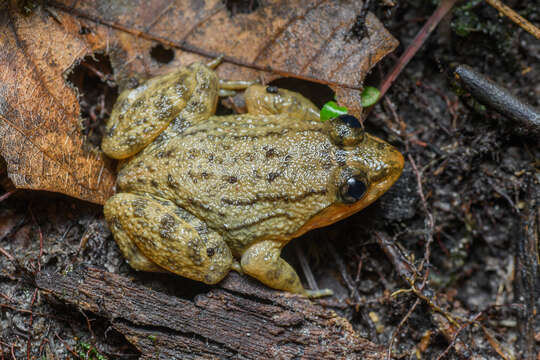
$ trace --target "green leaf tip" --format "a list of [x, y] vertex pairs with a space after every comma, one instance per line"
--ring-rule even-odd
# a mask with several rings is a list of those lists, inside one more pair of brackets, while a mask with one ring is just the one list
[[330, 101], [326, 103], [325, 103], [320, 112], [320, 120], [324, 122], [325, 121], [339, 116], [345, 114], [347, 114], [347, 108], [342, 106], [336, 105], [338, 104], [334, 101]]
[[378, 100], [380, 96], [380, 92], [377, 88], [370, 86], [366, 86], [363, 91], [361, 95], [361, 103], [362, 107], [368, 107], [374, 105]]

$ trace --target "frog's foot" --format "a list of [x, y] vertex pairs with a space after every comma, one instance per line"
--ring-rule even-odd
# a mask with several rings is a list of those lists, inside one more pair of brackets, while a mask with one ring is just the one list
[[304, 289], [296, 272], [287, 262], [280, 257], [282, 243], [268, 240], [254, 244], [243, 253], [241, 260], [241, 267], [245, 273], [257, 279], [266, 285], [273, 288], [300, 294], [310, 297], [317, 297], [330, 295], [333, 293], [329, 290], [308, 290]]
[[[110, 226], [116, 241], [132, 267], [142, 270], [161, 268], [191, 279], [211, 284], [219, 282], [230, 270], [233, 258], [230, 250], [219, 234], [209, 231], [201, 234], [188, 222], [184, 220], [171, 209], [174, 205], [164, 204], [151, 198], [127, 193], [119, 193], [110, 198], [105, 205], [104, 210], [105, 217]], [[153, 268], [148, 263], [156, 263]]]
[[265, 86], [256, 84], [249, 87], [244, 94], [246, 105], [248, 113], [256, 115], [259, 114], [265, 115], [276, 114], [289, 114], [292, 118], [318, 121], [320, 118], [320, 111], [311, 101], [300, 94], [292, 91], [271, 86]]
[[220, 54], [219, 56], [212, 60], [206, 63], [206, 66], [211, 69], [215, 69], [216, 67], [220, 65], [224, 58], [224, 54]]
[[311, 298], [318, 298], [322, 297], [331, 296], [334, 294], [332, 290], [330, 289], [320, 289], [318, 290], [305, 290], [306, 294], [305, 292], [306, 296], [307, 296]]
[[254, 81], [234, 80], [226, 80], [220, 79], [219, 82], [219, 86], [220, 90], [226, 90], [235, 91], [244, 90], [254, 85], [259, 84], [258, 80]]

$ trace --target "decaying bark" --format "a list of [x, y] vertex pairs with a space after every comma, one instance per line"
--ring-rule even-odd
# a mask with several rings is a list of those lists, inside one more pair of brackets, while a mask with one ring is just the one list
[[221, 284], [222, 288], [214, 288], [207, 293], [199, 295], [192, 301], [174, 297], [133, 283], [128, 278], [91, 267], [81, 267], [67, 274], [40, 273], [36, 280], [40, 288], [51, 293], [64, 302], [110, 319], [113, 327], [123, 334], [142, 354], [142, 359], [244, 358], [251, 359], [269, 358], [292, 359], [327, 359], [341, 358], [383, 359], [383, 349], [356, 334], [348, 321], [329, 310], [305, 298], [273, 291], [235, 273], [231, 273]]

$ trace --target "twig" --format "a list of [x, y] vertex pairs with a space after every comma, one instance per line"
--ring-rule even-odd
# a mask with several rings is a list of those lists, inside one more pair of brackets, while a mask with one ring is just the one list
[[295, 242], [294, 245], [295, 251], [301, 267], [308, 284], [309, 288], [313, 290], [317, 290], [319, 289], [317, 283], [305, 256], [298, 242]]
[[56, 332], [55, 335], [64, 345], [69, 352], [72, 353], [73, 357], [74, 355], [76, 359], [80, 359], [81, 357], [73, 350], [71, 348]]
[[512, 9], [503, 3], [499, 0], [486, 0], [487, 3], [495, 8], [500, 12], [509, 18], [515, 23], [521, 27], [535, 37], [540, 40], [540, 30], [526, 19], [519, 15]]
[[1, 202], [7, 199], [8, 198], [18, 190], [16, 189], [14, 190], [12, 190], [7, 192], [0, 196], [0, 202]]
[[0, 254], [1, 254], [7, 257], [11, 262], [15, 262], [15, 258], [4, 249], [1, 246], [0, 249]]
[[441, 20], [451, 9], [458, 0], [443, 0], [416, 36], [412, 42], [402, 55], [392, 70], [383, 81], [380, 87], [381, 92], [380, 97], [382, 98], [387, 91], [401, 72], [418, 51], [425, 41]]
[[452, 340], [448, 346], [436, 359], [436, 360], [440, 360], [444, 358], [452, 347], [454, 347], [460, 333], [470, 325], [478, 320], [478, 318], [482, 315], [482, 311], [475, 316], [472, 320], [465, 323], [457, 330], [452, 339]]
[[[359, 304], [361, 301], [357, 288], [349, 274], [343, 261], [331, 243], [327, 243], [328, 248], [334, 259], [334, 261], [338, 267], [343, 279], [356, 303]], [[377, 334], [375, 326], [371, 320], [363, 311], [359, 311], [360, 314], [363, 320], [368, 326], [370, 334], [370, 339], [377, 339]]]
[[33, 319], [33, 315], [32, 308], [35, 302], [38, 291], [38, 289], [36, 288], [33, 295], [30, 306], [30, 317], [28, 327], [27, 351], [27, 360], [30, 360], [30, 353], [31, 347], [32, 333]]
[[505, 353], [502, 348], [501, 344], [497, 341], [493, 335], [485, 326], [480, 326], [483, 331], [486, 338], [492, 347], [495, 351], [500, 356], [505, 360], [509, 360], [509, 358]]
[[393, 332], [390, 340], [387, 352], [387, 359], [390, 360], [392, 359], [391, 354], [392, 356], [392, 351], [393, 343], [398, 332], [412, 314], [421, 301], [418, 297], [415, 302], [404, 317], [402, 319], [396, 328]]
[[518, 127], [512, 129], [514, 132], [531, 136], [540, 136], [540, 111], [520, 100], [503, 87], [466, 65], [459, 65], [454, 69], [454, 74], [464, 87], [476, 100], [513, 120], [517, 123]]
[[37, 225], [39, 234], [39, 239], [40, 249], [38, 261], [38, 272], [41, 271], [41, 259], [43, 255], [43, 234], [41, 228], [41, 227], [37, 221], [32, 210], [31, 206], [30, 205], [29, 209], [31, 216], [35, 224]]
[[437, 304], [434, 294], [434, 291], [427, 286], [427, 271], [424, 275], [422, 284], [417, 286], [416, 281], [420, 274], [413, 264], [407, 261], [405, 256], [401, 253], [399, 249], [389, 238], [386, 234], [378, 232], [375, 233], [379, 245], [383, 250], [391, 262], [394, 268], [405, 282], [409, 284], [410, 288], [408, 289], [402, 289], [394, 292], [392, 296], [407, 292], [414, 292], [415, 295], [426, 302], [430, 306], [432, 310], [442, 315], [452, 324], [457, 327], [461, 325], [457, 322], [463, 320], [463, 318], [452, 314]]
[[[415, 173], [417, 181], [418, 191], [427, 220], [426, 228], [426, 243], [425, 248], [424, 257], [421, 264], [420, 263], [419, 272], [423, 271], [425, 265], [430, 263], [429, 262], [431, 250], [431, 245], [433, 241], [434, 221], [433, 215], [429, 212], [426, 201], [423, 191], [422, 180], [421, 175], [412, 156], [408, 153], [408, 158], [414, 173]], [[424, 276], [422, 287], [424, 286], [427, 280], [428, 272], [427, 270]]]

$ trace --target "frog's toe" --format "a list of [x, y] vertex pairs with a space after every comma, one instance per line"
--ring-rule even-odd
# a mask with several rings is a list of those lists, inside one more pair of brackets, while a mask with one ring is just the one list
[[332, 290], [330, 289], [321, 289], [319, 290], [305, 290], [305, 294], [307, 297], [314, 298], [318, 298], [322, 297], [331, 296], [334, 294]]

